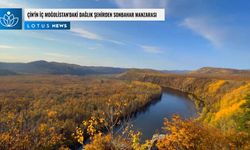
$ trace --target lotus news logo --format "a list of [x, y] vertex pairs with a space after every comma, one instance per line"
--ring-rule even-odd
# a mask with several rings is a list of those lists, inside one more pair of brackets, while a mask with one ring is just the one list
[[0, 29], [5, 30], [22, 29], [22, 9], [10, 8], [3, 8], [5, 9], [0, 9]]
[[8, 11], [7, 14], [4, 15], [4, 17], [0, 17], [0, 24], [3, 26], [8, 28], [16, 26], [19, 20], [20, 19], [16, 17], [12, 14], [10, 13], [12, 12]]

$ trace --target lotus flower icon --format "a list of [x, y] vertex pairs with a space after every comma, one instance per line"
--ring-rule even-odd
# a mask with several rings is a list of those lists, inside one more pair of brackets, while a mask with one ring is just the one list
[[5, 27], [10, 28], [16, 26], [19, 20], [19, 18], [14, 16], [9, 10], [3, 17], [0, 17], [0, 24]]

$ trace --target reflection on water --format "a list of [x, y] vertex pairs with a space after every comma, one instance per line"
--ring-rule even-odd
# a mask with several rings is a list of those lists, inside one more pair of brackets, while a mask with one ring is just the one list
[[[185, 93], [181, 92], [171, 89], [165, 89], [163, 92], [162, 97], [158, 100], [156, 100], [149, 104], [145, 107], [136, 113], [131, 117], [131, 121], [133, 125], [133, 130], [140, 131], [143, 133], [143, 134], [141, 138], [143, 141], [147, 139], [151, 139], [153, 135], [154, 134], [158, 132], [162, 131], [163, 122], [164, 118], [166, 118], [170, 119], [173, 115], [177, 114], [181, 116], [183, 118], [190, 118], [195, 117], [197, 116], [197, 112], [194, 104], [188, 97]], [[123, 127], [119, 126], [115, 129], [118, 134], [121, 134], [121, 130], [119, 130]], [[89, 143], [89, 138], [88, 140], [84, 143]], [[79, 147], [80, 150], [83, 147]]]
[[142, 140], [148, 139], [152, 138], [152, 135], [163, 130], [161, 128], [163, 125], [163, 119], [166, 118], [170, 119], [174, 114], [178, 114], [179, 115], [183, 118], [189, 118], [194, 117], [198, 114], [197, 113], [194, 103], [188, 98], [186, 94], [175, 90], [169, 89], [165, 89], [162, 96], [160, 100], [157, 100], [143, 109], [144, 110], [137, 112], [133, 118], [132, 116], [132, 123], [134, 127], [135, 130], [139, 130], [143, 133], [142, 138]]

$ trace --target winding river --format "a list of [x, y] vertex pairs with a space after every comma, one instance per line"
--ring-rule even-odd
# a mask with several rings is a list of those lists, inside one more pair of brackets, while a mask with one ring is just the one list
[[197, 111], [194, 103], [190, 100], [186, 94], [175, 90], [169, 89], [164, 89], [161, 99], [155, 101], [144, 109], [135, 114], [135, 115], [132, 119], [133, 128], [142, 132], [143, 133], [142, 138], [142, 140], [151, 139], [153, 135], [154, 134], [162, 131], [163, 122], [164, 118], [166, 118], [170, 119], [174, 114], [178, 114], [179, 115], [183, 118], [189, 118], [196, 117], [197, 115]]
[[[197, 115], [197, 111], [194, 103], [188, 98], [187, 94], [171, 89], [164, 89], [163, 93], [160, 99], [154, 101], [142, 110], [141, 110], [134, 114], [131, 118], [131, 122], [133, 125], [133, 130], [142, 132], [141, 140], [143, 141], [148, 139], [152, 139], [152, 137], [155, 133], [159, 133], [163, 130], [162, 129], [164, 118], [172, 119], [171, 118], [172, 116], [176, 114], [181, 116], [181, 117], [186, 119], [189, 118], [196, 117]], [[118, 132], [117, 130], [118, 134], [120, 134], [119, 130]], [[89, 142], [88, 140], [87, 143]]]

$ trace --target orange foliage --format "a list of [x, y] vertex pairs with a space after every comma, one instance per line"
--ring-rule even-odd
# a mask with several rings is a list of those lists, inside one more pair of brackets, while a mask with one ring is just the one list
[[[60, 76], [54, 76], [25, 76], [1, 77], [0, 88], [0, 106], [1, 110], [0, 117], [0, 149], [21, 149], [55, 149], [71, 147], [76, 147], [78, 143], [82, 143], [84, 139], [83, 133], [78, 130], [72, 138], [72, 134], [77, 126], [80, 128], [82, 120], [88, 119], [92, 116], [101, 117], [104, 119], [109, 116], [109, 110], [107, 108], [107, 100], [111, 100], [110, 104], [116, 109], [122, 110], [114, 116], [118, 118], [129, 114], [144, 106], [152, 100], [160, 96], [161, 92], [161, 87], [150, 83], [134, 82], [123, 81], [115, 79], [100, 77], [94, 77]], [[101, 128], [104, 123], [97, 122], [97, 128]], [[76, 142], [74, 136], [78, 136], [78, 137]], [[93, 131], [90, 127], [89, 131]], [[105, 114], [101, 116], [102, 112]]]
[[227, 82], [224, 80], [219, 80], [217, 81], [216, 81], [211, 84], [210, 83], [208, 87], [209, 89], [208, 88], [210, 94], [211, 92], [213, 94], [217, 92], [217, 89], [218, 91], [221, 87], [222, 86]]
[[174, 116], [170, 122], [168, 119], [165, 119], [164, 125], [164, 129], [166, 132], [165, 138], [162, 139], [157, 142], [157, 147], [161, 150], [187, 150], [185, 149], [192, 150], [197, 150], [195, 149], [204, 150], [219, 150], [226, 149], [227, 145], [225, 143], [225, 138], [222, 133], [218, 131], [218, 130], [208, 126], [206, 126], [199, 122], [190, 120], [184, 120], [186, 121], [181, 120], [179, 116]]
[[223, 129], [226, 129], [235, 128], [236, 124], [232, 118], [233, 117], [238, 115], [239, 116], [243, 115], [244, 112], [243, 111], [241, 108], [242, 105], [246, 103], [247, 100], [246, 99], [247, 95], [250, 94], [250, 83], [247, 84], [236, 89], [232, 91], [225, 94], [221, 99], [218, 110], [215, 114], [213, 118], [212, 116], [211, 123], [212, 123], [218, 126]]

